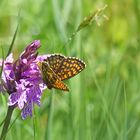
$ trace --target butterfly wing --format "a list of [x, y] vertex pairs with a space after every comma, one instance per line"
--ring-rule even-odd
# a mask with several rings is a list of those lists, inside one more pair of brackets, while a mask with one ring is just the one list
[[56, 72], [56, 73], [60, 78], [61, 80], [65, 80], [70, 78], [76, 75], [82, 71], [85, 67], [86, 66], [84, 62], [77, 58], [73, 57], [66, 57], [68, 58], [64, 59], [59, 68]]
[[66, 91], [70, 91], [69, 90], [66, 84], [61, 81], [59, 77], [55, 74], [53, 70], [52, 70], [47, 62], [43, 61], [42, 63], [41, 61], [38, 65], [41, 71], [43, 80], [45, 84], [46, 84], [49, 89], [55, 88], [58, 89]]
[[65, 80], [70, 78], [76, 75], [82, 71], [85, 67], [85, 63], [79, 59], [74, 57], [66, 57], [62, 55], [56, 54], [49, 56], [45, 61], [49, 63], [50, 66], [55, 73], [60, 79], [61, 80]]
[[65, 56], [58, 54], [52, 54], [52, 55], [47, 57], [44, 61], [46, 61], [54, 72], [56, 73], [58, 70], [62, 62], [65, 58]]

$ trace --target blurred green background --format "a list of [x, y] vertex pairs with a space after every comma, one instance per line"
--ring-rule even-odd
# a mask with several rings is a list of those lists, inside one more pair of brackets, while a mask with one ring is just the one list
[[[42, 104], [40, 108], [35, 106], [34, 114], [32, 118], [28, 118], [23, 121], [20, 116], [9, 131], [7, 136], [7, 140], [25, 140], [29, 139], [42, 140], [140, 140], [140, 1], [138, 0], [93, 0], [41, 0], [0, 0], [0, 47], [3, 46], [5, 54], [6, 55], [14, 34], [19, 19], [18, 16], [20, 10], [20, 24], [13, 50], [12, 50], [15, 60], [29, 43], [36, 39], [41, 40], [41, 47], [39, 50], [40, 54], [60, 53], [69, 56], [74, 56], [84, 60], [87, 66], [85, 70], [75, 77], [66, 82], [70, 89], [69, 93], [62, 92], [57, 90], [47, 90], [44, 92], [41, 100]], [[95, 22], [90, 26], [80, 31], [74, 39], [65, 47], [63, 46], [70, 36], [76, 29], [83, 19], [92, 12], [97, 10], [98, 8], [102, 8], [106, 3], [108, 6], [104, 13], [109, 17], [109, 21], [103, 20], [99, 28]], [[7, 96], [0, 95], [0, 122], [4, 119], [7, 107]], [[17, 108], [12, 117], [12, 122], [20, 111]]]

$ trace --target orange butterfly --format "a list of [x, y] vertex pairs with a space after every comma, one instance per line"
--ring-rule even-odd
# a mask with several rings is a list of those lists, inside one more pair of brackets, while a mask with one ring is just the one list
[[66, 91], [70, 91], [69, 90], [67, 86], [63, 81], [64, 80], [68, 79], [76, 75], [82, 71], [85, 67], [86, 66], [84, 62], [77, 58], [73, 57], [66, 57], [62, 55], [57, 54], [53, 54], [46, 58], [43, 62], [39, 62], [37, 63], [41, 72], [44, 83], [46, 84], [49, 89], [55, 88], [58, 89]]

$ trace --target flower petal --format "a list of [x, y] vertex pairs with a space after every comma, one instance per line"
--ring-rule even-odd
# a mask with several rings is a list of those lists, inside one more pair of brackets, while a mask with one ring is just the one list
[[20, 93], [19, 95], [16, 91], [15, 93], [10, 94], [9, 98], [8, 105], [11, 106], [15, 105], [17, 103], [20, 96]]
[[33, 106], [32, 102], [29, 102], [27, 106], [24, 108], [23, 109], [21, 114], [22, 118], [22, 119], [26, 119], [28, 116], [32, 117], [32, 112]]
[[24, 105], [27, 101], [26, 94], [26, 92], [23, 92], [20, 96], [18, 100], [18, 107], [21, 109], [23, 109]]

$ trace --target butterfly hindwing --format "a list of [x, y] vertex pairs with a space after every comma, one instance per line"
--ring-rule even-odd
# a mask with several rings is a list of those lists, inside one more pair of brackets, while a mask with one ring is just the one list
[[46, 84], [49, 89], [55, 88], [58, 89], [66, 91], [70, 91], [69, 90], [66, 84], [61, 81], [59, 77], [55, 74], [53, 70], [52, 70], [47, 62], [42, 62], [41, 65], [41, 69], [43, 80]]

